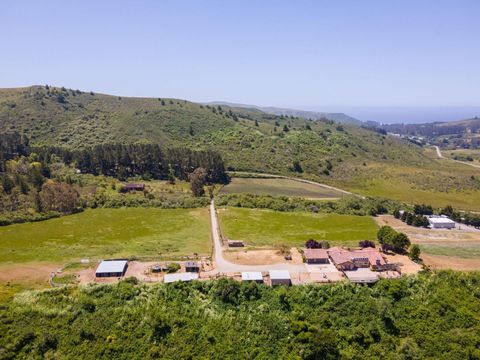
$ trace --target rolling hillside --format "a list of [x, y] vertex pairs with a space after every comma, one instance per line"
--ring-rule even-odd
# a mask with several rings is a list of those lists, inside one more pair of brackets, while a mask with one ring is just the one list
[[[452, 196], [451, 190], [467, 194], [468, 199], [477, 200], [480, 186], [477, 180], [470, 180], [472, 169], [446, 167], [433, 157], [426, 154], [422, 148], [399, 139], [355, 126], [341, 125], [332, 121], [312, 121], [301, 118], [267, 114], [257, 109], [242, 109], [198, 104], [179, 99], [131, 98], [113, 96], [60, 88], [35, 86], [26, 88], [0, 90], [0, 131], [18, 131], [27, 135], [33, 145], [47, 144], [72, 148], [79, 148], [101, 143], [121, 142], [126, 143], [148, 142], [169, 146], [182, 146], [194, 149], [211, 149], [220, 152], [229, 170], [250, 171], [290, 174], [295, 171], [296, 176], [306, 177], [337, 185], [363, 193], [402, 199], [415, 193], [415, 189], [422, 192], [436, 191], [447, 193], [441, 203], [455, 201], [459, 196]], [[404, 194], [393, 193], [388, 190], [398, 185]], [[467, 202], [461, 206], [471, 207]]]
[[272, 107], [263, 107], [252, 105], [243, 104], [239, 104], [224, 102], [210, 102], [209, 105], [216, 105], [227, 106], [233, 108], [241, 108], [254, 109], [268, 114], [277, 115], [291, 116], [298, 117], [315, 120], [326, 119], [335, 121], [343, 124], [354, 125], [361, 125], [363, 122], [344, 113], [335, 113], [299, 110], [286, 108]]

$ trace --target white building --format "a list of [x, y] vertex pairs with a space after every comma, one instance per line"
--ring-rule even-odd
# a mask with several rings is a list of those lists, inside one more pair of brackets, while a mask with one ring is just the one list
[[186, 273], [181, 273], [165, 274], [164, 279], [164, 283], [170, 283], [178, 281], [186, 282], [194, 280], [197, 280], [199, 277], [198, 273], [190, 272], [184, 272]]
[[122, 277], [126, 271], [129, 263], [125, 260], [108, 260], [106, 261], [102, 261], [99, 265], [96, 271], [96, 277]]
[[454, 221], [445, 216], [429, 216], [428, 219], [431, 229], [450, 229], [455, 228], [456, 225]]
[[286, 270], [270, 270], [269, 272], [271, 283], [272, 286], [277, 285], [291, 285], [291, 280], [290, 273]]
[[252, 281], [260, 283], [263, 283], [263, 276], [261, 272], [242, 272], [242, 281]]

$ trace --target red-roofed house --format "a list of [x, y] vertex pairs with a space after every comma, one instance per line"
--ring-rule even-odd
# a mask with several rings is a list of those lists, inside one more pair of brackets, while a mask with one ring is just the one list
[[304, 252], [305, 262], [309, 264], [328, 264], [329, 262], [329, 257], [326, 249], [305, 249]]

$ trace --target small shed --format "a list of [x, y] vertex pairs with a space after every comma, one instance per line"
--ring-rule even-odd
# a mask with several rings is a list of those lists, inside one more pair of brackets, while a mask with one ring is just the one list
[[198, 273], [200, 270], [199, 264], [197, 262], [189, 261], [185, 263], [185, 271], [188, 272], [194, 272]]
[[184, 282], [192, 281], [193, 280], [197, 280], [200, 276], [196, 273], [191, 273], [185, 272], [187, 273], [181, 273], [165, 274], [164, 279], [164, 283], [170, 283], [179, 281]]
[[151, 267], [152, 274], [153, 273], [159, 273], [163, 271], [166, 271], [166, 265], [162, 264], [156, 264]]
[[271, 283], [272, 286], [279, 285], [290, 285], [292, 284], [290, 274], [288, 270], [270, 270], [269, 272]]
[[105, 260], [100, 263], [96, 270], [96, 277], [120, 277], [124, 276], [128, 266], [128, 260]]
[[309, 264], [327, 264], [329, 263], [329, 259], [328, 252], [324, 249], [305, 249], [304, 252], [305, 262]]
[[244, 247], [244, 242], [240, 240], [229, 240], [228, 243], [228, 247]]
[[145, 188], [145, 184], [140, 184], [126, 183], [128, 184], [124, 184], [122, 190], [123, 192], [138, 191], [143, 191]]
[[252, 282], [263, 283], [263, 276], [261, 272], [242, 272], [242, 281]]

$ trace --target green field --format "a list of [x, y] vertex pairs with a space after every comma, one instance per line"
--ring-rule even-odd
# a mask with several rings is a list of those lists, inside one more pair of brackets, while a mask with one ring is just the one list
[[457, 243], [459, 242], [444, 246], [442, 245], [438, 245], [424, 244], [420, 245], [422, 252], [433, 255], [452, 256], [469, 259], [474, 258], [480, 258], [480, 243]]
[[248, 193], [256, 195], [288, 196], [291, 197], [302, 197], [316, 199], [325, 199], [338, 198], [345, 194], [338, 191], [326, 188], [319, 185], [315, 185], [289, 179], [275, 178], [232, 178], [232, 181], [226, 186], [221, 189], [220, 194]]
[[194, 253], [207, 254], [211, 251], [209, 216], [207, 209], [168, 209], [146, 208], [123, 208], [119, 209], [96, 209], [77, 214], [35, 223], [26, 223], [0, 227], [0, 264], [30, 262], [61, 262], [74, 261], [83, 258], [110, 258], [140, 256], [154, 256], [164, 255], [171, 256], [186, 255]]
[[219, 209], [220, 226], [223, 234], [229, 239], [244, 240], [248, 245], [257, 246], [289, 245], [300, 246], [311, 238], [318, 240], [327, 240], [333, 245], [339, 245], [356, 246], [360, 240], [372, 240], [376, 239], [377, 226], [371, 217], [361, 216], [330, 214], [318, 214], [302, 212], [288, 213], [265, 210], [234, 208]]
[[438, 161], [439, 168], [428, 167], [420, 168], [408, 166], [385, 164], [368, 164], [364, 167], [354, 170], [344, 170], [353, 173], [348, 180], [333, 182], [334, 185], [365, 196], [379, 196], [401, 201], [411, 204], [425, 203], [437, 207], [444, 207], [450, 205], [460, 210], [480, 211], [480, 169], [443, 159]]

